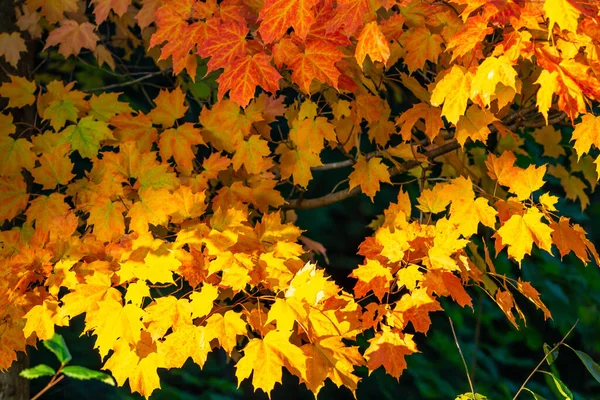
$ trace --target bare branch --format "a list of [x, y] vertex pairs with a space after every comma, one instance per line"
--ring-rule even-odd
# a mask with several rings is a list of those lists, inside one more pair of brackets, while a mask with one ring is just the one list
[[[330, 205], [354, 196], [361, 193], [360, 187], [356, 187], [350, 191], [346, 190], [343, 190], [317, 198], [311, 199], [299, 199], [291, 200], [288, 204], [283, 206], [284, 209], [312, 209]], [[431, 160], [455, 150], [461, 146], [454, 140], [453, 140], [443, 145], [435, 148], [423, 154], [426, 157]], [[388, 170], [391, 176], [396, 176], [420, 165], [422, 162], [415, 160], [409, 160], [399, 165], [399, 167], [390, 167]]]
[[147, 74], [133, 80], [121, 83], [113, 84], [101, 87], [84, 90], [84, 92], [88, 93], [92, 92], [110, 90], [128, 86], [133, 85], [153, 77], [159, 75], [163, 74], [171, 70], [172, 66], [162, 70]]

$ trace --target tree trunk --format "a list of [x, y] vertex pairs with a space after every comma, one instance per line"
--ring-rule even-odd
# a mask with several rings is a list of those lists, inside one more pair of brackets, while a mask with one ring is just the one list
[[4, 373], [0, 373], [0, 400], [27, 400], [30, 398], [29, 391], [29, 384], [28, 380], [19, 376], [19, 373], [24, 369], [28, 368], [29, 362], [27, 355], [25, 353], [19, 352], [17, 362], [16, 360], [8, 371]]

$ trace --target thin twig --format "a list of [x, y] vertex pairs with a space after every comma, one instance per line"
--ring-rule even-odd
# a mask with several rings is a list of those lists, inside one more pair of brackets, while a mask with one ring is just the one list
[[136, 84], [143, 81], [153, 77], [159, 75], [163, 74], [169, 71], [172, 67], [168, 67], [168, 68], [148, 74], [127, 82], [120, 83], [84, 90], [84, 92], [88, 93], [92, 92], [109, 90], [114, 89], [120, 88]]
[[448, 318], [455, 342], [455, 343], [457, 347], [464, 366], [469, 384], [473, 398], [474, 399], [476, 399], [475, 391], [469, 372], [468, 367], [460, 346], [457, 337], [456, 332], [455, 332], [451, 318]]
[[561, 345], [563, 344], [566, 339], [574, 329], [580, 320], [578, 318], [574, 324], [566, 334], [551, 350], [547, 352], [543, 358], [529, 375], [523, 383], [513, 398], [515, 400], [535, 373], [552, 353]]

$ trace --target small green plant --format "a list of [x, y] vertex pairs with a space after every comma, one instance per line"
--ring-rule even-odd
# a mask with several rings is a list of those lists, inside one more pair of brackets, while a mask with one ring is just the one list
[[[575, 352], [586, 368], [596, 380], [600, 383], [600, 365], [595, 362], [587, 353], [576, 349], [565, 343], [566, 339], [578, 323], [576, 322], [562, 339], [552, 347], [544, 342], [543, 348], [545, 355], [525, 380], [513, 398], [513, 400], [516, 400], [520, 393], [525, 390], [531, 394], [535, 400], [544, 400], [546, 399], [525, 386], [536, 372], [541, 373], [546, 375], [546, 381], [555, 395], [559, 398], [567, 400], [574, 400], [574, 396], [570, 390], [559, 378], [559, 373], [558, 369], [554, 363], [558, 357], [560, 347], [564, 346]], [[471, 381], [468, 370], [465, 363], [465, 367], [467, 375], [471, 388], [471, 393], [465, 393], [457, 396], [455, 400], [483, 400], [488, 399], [484, 396], [476, 393]], [[456, 343], [462, 358], [462, 352], [458, 343], [451, 319], [450, 322]], [[545, 361], [552, 371], [540, 370]]]
[[98, 380], [112, 386], [116, 385], [113, 378], [110, 375], [81, 366], [67, 364], [73, 359], [62, 336], [57, 333], [49, 340], [43, 341], [43, 345], [55, 355], [60, 363], [60, 367], [56, 370], [45, 364], [40, 364], [28, 369], [21, 371], [20, 376], [28, 379], [34, 379], [47, 376], [51, 376], [50, 380], [45, 387], [36, 394], [31, 400], [36, 400], [47, 391], [66, 377], [82, 380]]

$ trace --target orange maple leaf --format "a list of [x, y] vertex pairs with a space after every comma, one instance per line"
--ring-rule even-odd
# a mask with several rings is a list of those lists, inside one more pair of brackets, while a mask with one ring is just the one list
[[382, 159], [377, 157], [373, 157], [367, 160], [366, 157], [360, 157], [354, 166], [353, 165], [354, 171], [349, 176], [349, 190], [352, 190], [354, 187], [359, 186], [363, 192], [373, 200], [374, 196], [380, 190], [380, 182], [391, 183], [389, 171], [386, 166], [381, 163]]
[[225, 70], [217, 80], [219, 84], [218, 93], [219, 101], [230, 90], [230, 99], [244, 108], [255, 95], [256, 87], [259, 86], [268, 92], [276, 92], [279, 88], [278, 82], [282, 78], [278, 71], [271, 64], [271, 58], [265, 52], [261, 52], [254, 55], [248, 55], [237, 58], [231, 67]]
[[77, 55], [84, 48], [94, 51], [99, 38], [94, 32], [97, 27], [88, 22], [84, 22], [80, 24], [73, 20], [63, 20], [60, 27], [51, 31], [46, 42], [44, 50], [51, 46], [59, 45], [59, 51], [65, 58], [71, 55]]
[[315, 15], [314, 8], [317, 4], [317, 0], [266, 0], [264, 6], [260, 11], [258, 20], [261, 22], [258, 31], [265, 43], [269, 44], [282, 38], [289, 27], [293, 27], [296, 34], [304, 41], [310, 28], [315, 23]]

